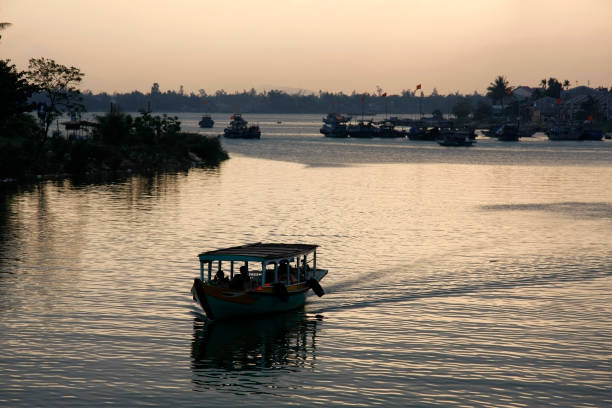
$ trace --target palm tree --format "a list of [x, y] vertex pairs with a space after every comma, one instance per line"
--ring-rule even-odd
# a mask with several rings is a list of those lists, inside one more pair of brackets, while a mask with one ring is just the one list
[[547, 85], [547, 81], [546, 78], [545, 78], [540, 81], [540, 86], [544, 89], [546, 89]]
[[494, 103], [497, 101], [501, 101], [502, 109], [503, 113], [503, 107], [504, 97], [511, 92], [511, 88], [508, 85], [509, 83], [504, 76], [500, 75], [491, 83], [487, 89], [488, 91], [487, 95], [492, 99]]
[[564, 79], [563, 86], [566, 90], [569, 89], [570, 85], [570, 81], [566, 79], [565, 81]]

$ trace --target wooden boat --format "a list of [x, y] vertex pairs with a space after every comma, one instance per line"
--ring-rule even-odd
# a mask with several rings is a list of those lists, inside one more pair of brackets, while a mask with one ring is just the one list
[[248, 122], [242, 118], [241, 114], [235, 113], [230, 118], [231, 120], [229, 126], [224, 129], [224, 137], [229, 138], [260, 139], [261, 133], [259, 126], [248, 126]]
[[476, 141], [471, 137], [472, 131], [470, 130], [449, 130], [447, 131], [443, 131], [440, 138], [437, 142], [442, 146], [454, 146], [452, 147], [460, 146], [464, 146], [468, 147], [473, 145]]
[[368, 138], [377, 137], [379, 133], [379, 128], [374, 125], [371, 121], [360, 121], [356, 124], [349, 124], [347, 128], [348, 135], [352, 138]]
[[[304, 305], [307, 292], [311, 289], [319, 296], [325, 294], [319, 282], [327, 274], [327, 270], [317, 268], [316, 245], [300, 244], [257, 243], [199, 253], [200, 267], [200, 277], [194, 279], [194, 283], [191, 291], [194, 299], [202, 308], [209, 319], [215, 320], [288, 311]], [[229, 268], [229, 277], [225, 276], [224, 267]], [[240, 273], [235, 270], [238, 264]], [[216, 272], [213, 278], [213, 268]]]
[[389, 121], [385, 121], [379, 124], [379, 128], [378, 137], [383, 138], [391, 138], [406, 137], [407, 132], [400, 130], [395, 129], [395, 125]]
[[517, 125], [506, 123], [501, 126], [496, 130], [495, 135], [500, 141], [518, 141], [520, 136], [519, 129]]
[[211, 117], [210, 115], [203, 115], [201, 119], [198, 123], [200, 128], [212, 128], [214, 125], [214, 121]]
[[350, 122], [351, 116], [344, 116], [340, 114], [336, 114], [332, 112], [322, 119], [324, 123], [320, 129], [320, 133], [327, 137], [341, 138], [345, 138], [349, 136], [347, 126], [348, 120]]

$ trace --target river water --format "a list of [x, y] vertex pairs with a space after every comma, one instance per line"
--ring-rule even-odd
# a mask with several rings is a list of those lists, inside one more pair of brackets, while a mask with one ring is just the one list
[[[402, 140], [333, 140], [318, 135], [322, 115], [244, 115], [262, 126], [262, 140], [222, 140], [232, 158], [218, 167], [84, 184], [64, 180], [19, 187], [3, 185], [0, 197], [0, 407], [133, 406], [363, 406], [612, 407], [612, 142], [549, 142], [543, 134], [512, 144], [482, 137], [471, 148], [445, 148], [433, 143]], [[255, 241], [318, 243], [318, 264], [330, 270], [322, 283], [327, 295], [309, 297], [305, 308], [288, 314], [236, 322], [207, 323], [193, 302], [189, 290], [198, 270], [198, 252]], [[184, 129], [197, 131], [197, 114], [179, 114]], [[219, 134], [228, 115], [215, 115], [216, 127], [201, 133]]]

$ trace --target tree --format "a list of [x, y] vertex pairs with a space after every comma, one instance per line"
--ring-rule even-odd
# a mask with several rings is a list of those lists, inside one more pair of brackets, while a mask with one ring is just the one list
[[566, 80], [563, 81], [563, 88], [566, 90], [568, 90], [570, 86], [570, 81], [566, 79]]
[[11, 118], [17, 115], [30, 111], [32, 106], [28, 101], [34, 90], [24, 77], [26, 73], [17, 71], [15, 65], [11, 65], [9, 60], [0, 60], [0, 128]]
[[80, 102], [80, 92], [75, 86], [81, 82], [83, 75], [78, 68], [65, 66], [57, 63], [53, 59], [37, 58], [33, 58], [29, 60], [29, 71], [25, 72], [30, 84], [35, 87], [36, 91], [46, 98], [47, 101], [40, 110], [43, 127], [41, 145], [46, 141], [49, 128], [53, 120], [67, 111], [75, 111], [80, 112], [84, 110], [83, 106]]
[[489, 103], [484, 100], [479, 100], [474, 111], [474, 119], [478, 120], [482, 120], [487, 119], [492, 115], [492, 107]]
[[547, 88], [545, 94], [547, 96], [549, 96], [555, 98], [559, 98], [563, 87], [561, 83], [555, 78], [550, 78], [548, 79], [547, 84]]
[[464, 119], [468, 117], [472, 111], [472, 107], [471, 102], [469, 98], [464, 96], [460, 96], [455, 104], [452, 109], [452, 113], [459, 119]]
[[487, 95], [492, 99], [494, 103], [497, 101], [501, 101], [502, 109], [503, 110], [504, 97], [511, 92], [511, 88], [509, 87], [509, 83], [504, 76], [500, 75], [491, 83], [487, 89], [488, 91]]

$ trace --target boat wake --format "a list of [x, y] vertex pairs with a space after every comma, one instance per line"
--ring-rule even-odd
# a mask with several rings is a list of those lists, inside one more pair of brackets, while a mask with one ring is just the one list
[[[436, 283], [430, 282], [417, 286], [422, 288], [429, 285], [430, 289], [421, 290], [415, 288], [415, 283], [399, 285], [370, 286], [371, 282], [367, 288], [355, 285], [347, 288], [343, 283], [329, 287], [331, 295], [321, 307], [310, 309], [310, 312], [319, 314], [339, 310], [359, 309], [430, 298], [462, 296], [474, 294], [483, 294], [498, 291], [577, 282], [581, 282], [612, 277], [612, 267], [607, 260], [602, 260], [600, 267], [591, 267], [587, 269], [580, 265], [566, 265], [553, 272], [537, 272], [537, 267], [535, 273], [529, 276], [505, 277], [488, 281], [469, 283], [445, 287], [432, 287]], [[478, 276], [484, 275], [485, 271], [479, 271]], [[449, 277], [453, 282], [457, 282], [454, 277]], [[338, 288], [336, 294], [331, 290]], [[502, 275], [493, 273], [489, 275]]]
[[557, 203], [516, 204], [489, 205], [481, 206], [481, 209], [489, 211], [537, 211], [550, 212], [574, 217], [585, 218], [612, 219], [612, 203], [602, 202], [559, 202]]

